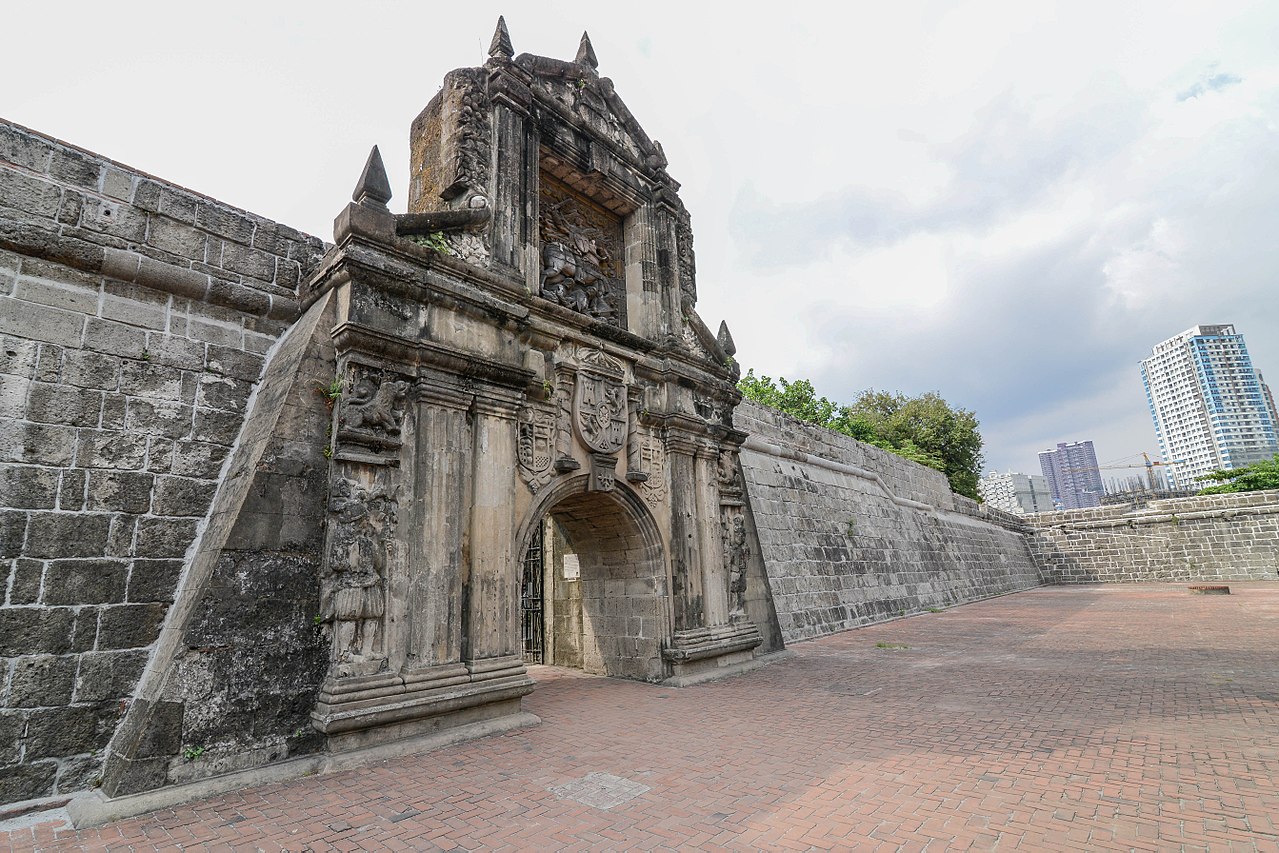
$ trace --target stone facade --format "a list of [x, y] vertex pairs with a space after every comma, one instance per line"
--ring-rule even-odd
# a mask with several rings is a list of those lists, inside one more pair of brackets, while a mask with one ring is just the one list
[[297, 310], [296, 285], [323, 251], [320, 241], [12, 124], [0, 123], [0, 509], [0, 656], [0, 802], [82, 789], [99, 779], [104, 748], [117, 727], [171, 608], [191, 547], [199, 535], [267, 352]]
[[1017, 517], [990, 509], [949, 491], [945, 475], [885, 451], [745, 401], [735, 412], [735, 425], [749, 436], [742, 450], [743, 469], [771, 596], [782, 638], [787, 642], [821, 635], [885, 619], [1034, 587], [1041, 581]]
[[1025, 518], [1031, 529], [1029, 540], [1047, 583], [1088, 583], [1182, 581], [1279, 580], [1279, 491], [1258, 492], [1156, 500], [1141, 508], [1113, 507], [1039, 514]]
[[[691, 222], [659, 144], [645, 135], [598, 66], [587, 38], [572, 62], [515, 53], [501, 23], [484, 67], [455, 70], [411, 126], [409, 214], [390, 213], [391, 190], [375, 148], [327, 247], [322, 241], [11, 124], [0, 124], [0, 804], [97, 787], [109, 814], [131, 795], [242, 771], [289, 760], [294, 773], [321, 770], [353, 751], [423, 735], [484, 733], [536, 722], [521, 712], [530, 639], [548, 663], [676, 686], [739, 671], [790, 641], [1019, 589], [1050, 582], [1274, 575], [1275, 495], [1221, 499], [1133, 516], [1111, 509], [1023, 521], [951, 494], [941, 473], [739, 400], [734, 340], [724, 324], [714, 335], [698, 315]], [[1180, 538], [1172, 572], [1150, 546], [1152, 532]], [[525, 599], [538, 571], [540, 628], [530, 635]]]

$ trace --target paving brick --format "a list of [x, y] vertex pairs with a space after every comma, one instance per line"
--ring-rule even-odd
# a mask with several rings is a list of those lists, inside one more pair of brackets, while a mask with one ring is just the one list
[[[246, 790], [93, 829], [57, 834], [49, 824], [1, 840], [19, 848], [131, 846], [148, 850], [195, 844], [224, 849], [647, 849], [805, 850], [854, 849], [1066, 850], [1273, 849], [1279, 802], [1279, 673], [1272, 661], [1279, 634], [1279, 583], [1233, 584], [1231, 597], [1191, 597], [1181, 585], [1044, 588], [791, 645], [792, 656], [740, 677], [681, 690], [545, 667], [533, 668], [539, 687], [524, 703], [542, 725], [345, 772]], [[87, 668], [106, 696], [119, 665], [130, 675], [143, 656], [130, 651]], [[74, 710], [65, 722], [71, 735], [90, 745], [100, 734], [88, 713]], [[619, 803], [600, 794], [624, 789], [635, 796]], [[146, 620], [120, 610], [119, 625]], [[594, 807], [571, 798], [599, 796]]]

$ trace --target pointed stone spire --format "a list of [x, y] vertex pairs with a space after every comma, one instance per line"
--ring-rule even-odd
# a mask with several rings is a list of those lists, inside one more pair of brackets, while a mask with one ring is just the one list
[[728, 327], [726, 321], [721, 321], [717, 335], [717, 341], [725, 354], [731, 357], [736, 354], [736, 347]]
[[489, 49], [489, 58], [494, 59], [511, 59], [514, 54], [512, 42], [503, 16], [499, 16], [496, 28]]
[[378, 147], [374, 145], [352, 196], [353, 200], [361, 205], [387, 211], [386, 203], [392, 198], [392, 192]]
[[579, 64], [585, 65], [593, 69], [598, 69], [598, 61], [589, 38], [588, 33], [584, 31], [579, 46], [577, 54], [574, 61]]

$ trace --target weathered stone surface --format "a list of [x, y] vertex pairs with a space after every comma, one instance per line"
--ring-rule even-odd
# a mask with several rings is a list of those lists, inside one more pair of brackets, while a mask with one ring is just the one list
[[126, 428], [131, 432], [149, 435], [157, 435], [175, 439], [188, 437], [192, 431], [193, 419], [193, 407], [179, 402], [167, 400], [146, 400], [134, 398], [128, 400], [125, 422]]
[[102, 470], [95, 470], [90, 473], [87, 503], [88, 510], [136, 513], [146, 513], [150, 508], [154, 477], [149, 473]]
[[45, 587], [43, 602], [48, 605], [67, 605], [115, 603], [124, 601], [125, 587], [129, 567], [127, 561], [94, 559], [90, 560], [54, 560], [49, 563], [45, 575]]
[[53, 793], [57, 765], [49, 760], [0, 768], [0, 802], [12, 802], [48, 796]]
[[7, 657], [42, 653], [61, 654], [71, 650], [76, 614], [71, 608], [9, 607], [0, 609], [0, 655]]
[[18, 742], [25, 730], [26, 713], [19, 711], [10, 711], [0, 711], [0, 767], [16, 763], [19, 757], [20, 751]]
[[177, 584], [183, 566], [183, 561], [176, 559], [136, 559], [129, 576], [127, 596], [129, 602], [134, 603], [160, 602], [172, 603]]
[[193, 539], [197, 522], [193, 519], [143, 518], [138, 520], [135, 550], [136, 556], [150, 558], [182, 557]]
[[216, 483], [196, 479], [177, 477], [161, 477], [156, 484], [154, 512], [158, 515], [167, 516], [204, 516], [211, 502], [216, 488]]
[[30, 466], [0, 465], [0, 495], [5, 495], [5, 503], [10, 507], [17, 508], [46, 509], [55, 507], [59, 477], [57, 469]]
[[110, 522], [109, 515], [69, 514], [33, 512], [30, 517], [24, 553], [28, 556], [49, 558], [68, 557], [88, 557], [104, 553]]
[[70, 427], [32, 423], [0, 418], [0, 461], [24, 462], [54, 466], [69, 466], [75, 456], [77, 431]]
[[29, 708], [66, 705], [71, 702], [78, 660], [74, 655], [62, 656], [41, 655], [17, 658], [13, 662], [7, 706], [17, 708]]
[[79, 444], [76, 458], [80, 466], [91, 468], [105, 468], [119, 470], [132, 470], [141, 469], [146, 461], [147, 449], [147, 436], [141, 435], [109, 431], [81, 430]]
[[147, 651], [127, 651], [123, 652], [94, 652], [81, 655], [75, 691], [75, 697], [77, 702], [95, 702], [126, 697], [130, 695], [145, 664], [148, 656]]
[[174, 447], [172, 469], [172, 473], [183, 476], [211, 479], [217, 478], [227, 453], [227, 447], [201, 442], [178, 441]]
[[39, 599], [45, 564], [41, 561], [24, 558], [20, 558], [13, 561], [11, 579], [9, 587], [8, 604], [13, 605], [23, 605], [36, 603]]
[[98, 648], [103, 650], [140, 648], [148, 645], [154, 641], [158, 633], [167, 608], [162, 604], [124, 604], [103, 609], [99, 617], [98, 632]]
[[66, 707], [46, 709], [29, 717], [25, 747], [27, 760], [93, 752], [105, 746], [111, 735], [118, 714], [116, 702], [92, 705], [77, 705]]

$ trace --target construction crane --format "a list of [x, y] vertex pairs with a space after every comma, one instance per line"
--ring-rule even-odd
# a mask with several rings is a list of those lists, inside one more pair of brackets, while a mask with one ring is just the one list
[[[1141, 453], [1145, 463], [1141, 465], [1133, 464], [1129, 465], [1119, 464], [1099, 465], [1095, 470], [1134, 469], [1145, 469], [1148, 486], [1153, 492], [1159, 488], [1156, 478], [1155, 467], [1168, 467], [1187, 461], [1185, 460], [1175, 460], [1171, 462], [1153, 461], [1145, 451]], [[1090, 467], [1083, 468], [1063, 469], [1067, 473], [1083, 473], [1094, 469]]]

